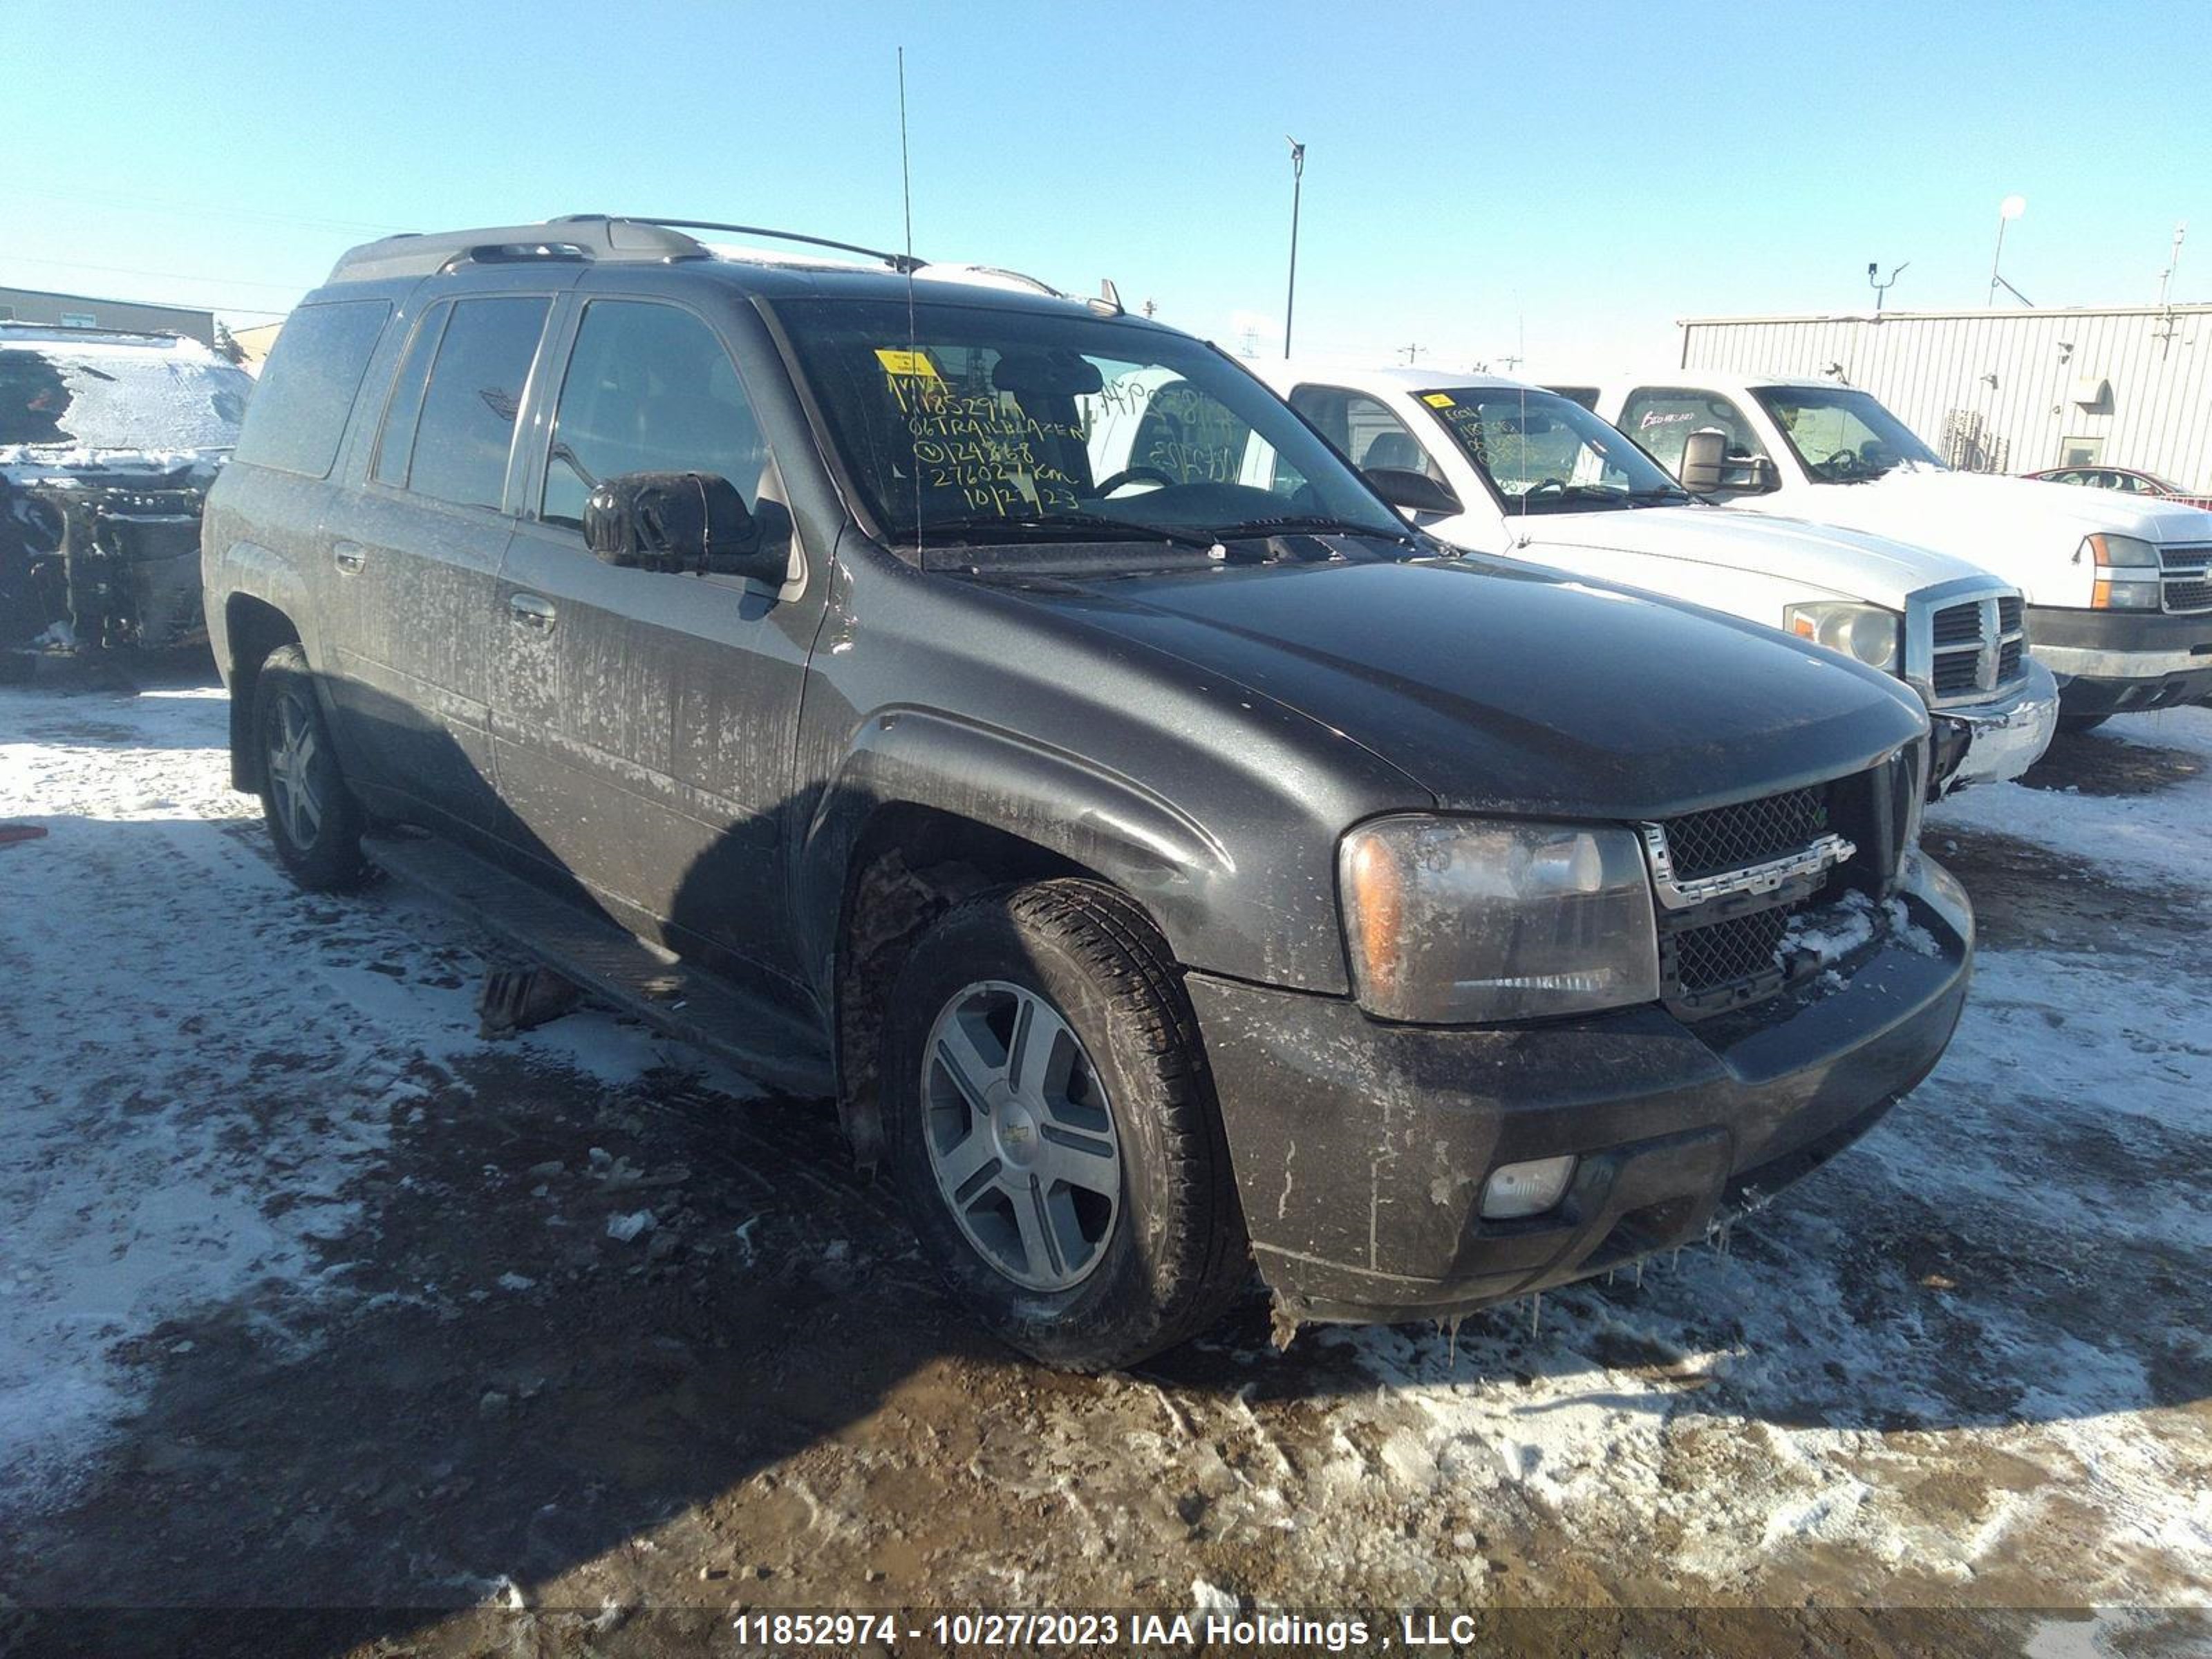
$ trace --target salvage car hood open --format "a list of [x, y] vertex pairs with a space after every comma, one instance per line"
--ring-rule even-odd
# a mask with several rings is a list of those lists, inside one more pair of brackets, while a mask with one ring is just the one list
[[1926, 729], [1918, 699], [1893, 680], [1776, 632], [1665, 600], [1510, 563], [1467, 558], [1408, 562], [1288, 565], [1024, 585], [1028, 599], [1087, 625], [1173, 654], [1310, 716], [1393, 763], [1449, 808], [1604, 818], [1656, 817], [1790, 787], [1869, 766]]

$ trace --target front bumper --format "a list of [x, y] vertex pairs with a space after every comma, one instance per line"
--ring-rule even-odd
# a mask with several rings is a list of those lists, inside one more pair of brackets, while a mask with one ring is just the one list
[[1934, 781], [1938, 794], [1977, 783], [2008, 781], [2019, 777], [2045, 754], [2056, 732], [2061, 697], [2056, 680], [2050, 669], [2031, 655], [2024, 684], [2010, 696], [1990, 705], [1930, 710], [1931, 723], [1937, 728], [1936, 753], [1963, 750], [1963, 756], [1947, 775], [1939, 772]]
[[[1972, 915], [1956, 883], [1923, 857], [1903, 893], [1912, 920], [1935, 942], [1932, 954], [1886, 935], [1850, 963], [1844, 989], [1802, 987], [1746, 1012], [1687, 1025], [1656, 1006], [1508, 1029], [1413, 1027], [1376, 1023], [1349, 1001], [1193, 974], [1186, 978], [1206, 1042], [1249, 1236], [1261, 1271], [1290, 1315], [1304, 1321], [1392, 1322], [1446, 1316], [1577, 1279], [1703, 1236], [1719, 1212], [1793, 1181], [1860, 1134], [1929, 1072], [1948, 1043], [1966, 994], [1972, 945]], [[1572, 1152], [1582, 1159], [1565, 1199], [1547, 1215], [1507, 1223], [1481, 1218], [1479, 1196], [1495, 1165]]]
[[2212, 612], [2189, 615], [2032, 606], [2026, 614], [2032, 653], [2061, 679], [2063, 713], [2072, 715], [2092, 715], [2160, 708], [2197, 701], [2212, 693]]

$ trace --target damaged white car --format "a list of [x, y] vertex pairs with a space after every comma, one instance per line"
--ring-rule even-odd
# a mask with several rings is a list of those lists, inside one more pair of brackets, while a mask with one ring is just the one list
[[200, 601], [200, 521], [206, 489], [235, 440], [253, 381], [245, 372], [195, 341], [168, 336], [0, 323], [0, 649], [13, 653], [180, 646], [204, 637]]

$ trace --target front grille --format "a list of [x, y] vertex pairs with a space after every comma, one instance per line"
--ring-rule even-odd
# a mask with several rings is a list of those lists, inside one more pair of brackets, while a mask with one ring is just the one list
[[1817, 838], [1827, 823], [1826, 787], [1815, 787], [1687, 815], [1664, 823], [1677, 880], [1689, 880], [1756, 865], [1803, 848]]
[[1937, 655], [1931, 677], [1931, 684], [1938, 696], [1952, 696], [1977, 690], [1978, 684], [1979, 654], [1978, 649]]
[[1742, 985], [1754, 987], [1770, 975], [1778, 982], [1782, 971], [1775, 956], [1795, 906], [1783, 906], [1683, 930], [1668, 936], [1674, 981], [1686, 997], [1706, 997], [1717, 991]]
[[2025, 673], [2025, 653], [2015, 643], [2024, 638], [2024, 603], [2017, 592], [1999, 591], [1929, 609], [1919, 608], [1925, 601], [1909, 606], [1906, 678], [1922, 687], [1933, 702], [1963, 702], [1983, 698], [2017, 680]]
[[2191, 612], [2212, 609], [2212, 546], [2201, 545], [2160, 548], [2163, 580], [2162, 606], [2167, 612]]
[[[1679, 1018], [1698, 1020], [1760, 1004], [1810, 970], [1801, 961], [1783, 962], [1777, 955], [1792, 918], [1807, 905], [1828, 902], [1853, 890], [1878, 896], [1895, 882], [1910, 801], [1923, 787], [1920, 751], [1914, 749], [1868, 771], [1729, 806], [1642, 825], [1655, 878], [1671, 873], [1674, 886], [1659, 881], [1658, 935], [1662, 1000]], [[1731, 883], [1730, 876], [1813, 851], [1819, 845], [1844, 854], [1842, 862], [1808, 861], [1785, 877], [1750, 877]], [[1702, 896], [1686, 902], [1668, 894], [1702, 878], [1712, 878]]]
[[1932, 623], [1933, 643], [1939, 650], [1948, 646], [1972, 645], [1978, 647], [1983, 638], [1983, 610], [1978, 601], [1948, 606], [1935, 612]]

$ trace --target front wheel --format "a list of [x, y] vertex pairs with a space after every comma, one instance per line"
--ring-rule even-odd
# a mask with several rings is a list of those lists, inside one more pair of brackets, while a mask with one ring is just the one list
[[1248, 1256], [1230, 1165], [1194, 1018], [1165, 945], [1139, 909], [1113, 890], [1086, 881], [1054, 880], [981, 894], [942, 917], [911, 952], [890, 999], [881, 1068], [891, 1170], [912, 1226], [955, 1291], [994, 1335], [1048, 1364], [1084, 1371], [1128, 1365], [1193, 1336], [1215, 1321], [1244, 1282]]
[[361, 885], [369, 872], [359, 843], [364, 823], [362, 811], [344, 781], [315, 693], [306, 658], [298, 645], [287, 645], [270, 653], [256, 678], [253, 721], [264, 817], [281, 862], [299, 886], [315, 891], [343, 890]]

